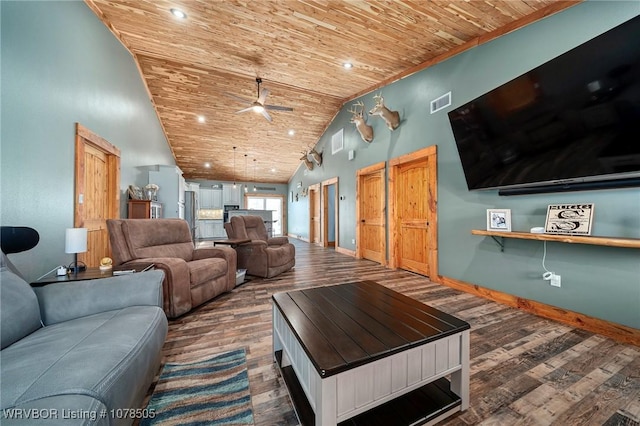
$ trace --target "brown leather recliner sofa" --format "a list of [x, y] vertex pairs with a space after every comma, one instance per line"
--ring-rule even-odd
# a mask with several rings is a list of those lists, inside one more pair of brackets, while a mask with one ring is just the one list
[[165, 276], [163, 283], [163, 308], [168, 318], [175, 318], [188, 312], [197, 306], [217, 296], [234, 288], [236, 279], [237, 256], [235, 250], [227, 247], [211, 247], [195, 249], [187, 222], [181, 219], [109, 219], [107, 224], [114, 266], [121, 268], [144, 266], [153, 263], [156, 269], [164, 270]]
[[266, 278], [270, 278], [288, 270], [295, 266], [295, 246], [289, 242], [288, 237], [275, 237], [269, 238], [262, 217], [256, 216], [232, 216], [229, 223], [225, 223], [225, 229], [230, 239], [248, 239], [252, 241], [236, 246], [238, 261], [238, 268], [243, 268], [247, 270], [247, 274]]

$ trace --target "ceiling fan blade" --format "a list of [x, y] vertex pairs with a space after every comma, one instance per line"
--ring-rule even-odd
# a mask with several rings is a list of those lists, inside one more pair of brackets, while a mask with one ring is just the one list
[[264, 116], [267, 121], [272, 122], [272, 118], [271, 117], [266, 110], [264, 110], [261, 112], [263, 116]]
[[236, 112], [237, 113], [243, 113], [248, 111], [252, 111], [253, 110], [253, 106], [249, 106], [251, 107], [245, 108]]
[[247, 104], [251, 104], [254, 102], [237, 96], [229, 93], [224, 92], [224, 95], [228, 97], [243, 103]]
[[293, 108], [283, 106], [269, 105], [264, 105], [265, 109], [283, 111], [293, 111]]
[[269, 90], [265, 88], [263, 89], [262, 89], [258, 98], [257, 102], [263, 105], [266, 100], [267, 95], [268, 97], [269, 91]]

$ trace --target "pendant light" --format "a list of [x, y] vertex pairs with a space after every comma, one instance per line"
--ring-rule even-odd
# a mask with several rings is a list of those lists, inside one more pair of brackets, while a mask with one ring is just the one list
[[255, 157], [253, 160], [254, 164], [254, 180], [253, 191], [256, 192], [257, 190], [255, 183], [256, 181], [256, 167], [257, 165]]
[[[244, 154], [245, 160], [245, 180], [247, 179], [247, 159], [248, 155], [246, 154]], [[248, 187], [245, 181], [244, 187], [244, 192], [246, 193], [248, 191]]]
[[233, 188], [236, 189], [236, 148], [238, 148], [234, 146], [233, 149]]

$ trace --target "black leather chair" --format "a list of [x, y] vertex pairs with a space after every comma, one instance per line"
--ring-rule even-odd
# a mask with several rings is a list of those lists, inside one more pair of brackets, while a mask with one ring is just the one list
[[39, 234], [35, 229], [28, 227], [2, 226], [0, 229], [0, 247], [3, 253], [7, 254], [16, 253], [28, 250], [36, 246], [40, 239]]

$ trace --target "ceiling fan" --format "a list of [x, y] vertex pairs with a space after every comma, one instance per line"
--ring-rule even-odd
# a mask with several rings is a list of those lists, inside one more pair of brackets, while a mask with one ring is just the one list
[[283, 106], [271, 105], [266, 105], [265, 102], [269, 92], [267, 88], [259, 89], [263, 79], [258, 77], [256, 80], [258, 97], [256, 101], [250, 101], [240, 97], [227, 93], [226, 95], [249, 105], [251, 106], [235, 112], [238, 113], [242, 113], [252, 111], [262, 114], [267, 121], [271, 122], [272, 119], [267, 110], [289, 111], [293, 111], [293, 108]]

